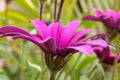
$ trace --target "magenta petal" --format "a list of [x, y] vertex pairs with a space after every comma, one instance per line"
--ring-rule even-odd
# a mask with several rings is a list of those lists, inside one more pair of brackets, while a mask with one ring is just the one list
[[18, 34], [22, 34], [30, 36], [32, 36], [30, 33], [21, 28], [19, 28], [15, 26], [7, 26], [0, 28], [0, 34], [13, 33]]
[[21, 38], [29, 41], [32, 42], [40, 47], [39, 42], [32, 37], [26, 35], [20, 34], [22, 35], [18, 35], [12, 36], [14, 40], [15, 39]]
[[50, 24], [48, 28], [49, 28], [49, 30], [51, 33], [51, 35], [55, 41], [58, 46], [59, 42], [59, 41], [61, 34], [62, 27], [60, 26], [60, 22], [55, 22], [57, 23]]
[[38, 41], [41, 41], [42, 39], [42, 37], [41, 36], [36, 34], [32, 34], [33, 38]]
[[21, 38], [29, 41], [32, 42], [37, 45], [45, 52], [49, 54], [57, 54], [55, 53], [56, 49], [56, 45], [53, 39], [53, 38], [50, 37], [43, 40], [44, 41], [39, 41], [35, 39], [32, 37], [31, 37], [24, 35], [15, 35], [17, 36], [13, 36], [13, 39]]
[[42, 49], [44, 49], [47, 53], [48, 54], [56, 55], [56, 47], [57, 49], [55, 42], [53, 38], [50, 37], [44, 40], [45, 41], [40, 41], [39, 43]]
[[68, 47], [69, 48], [74, 49], [78, 51], [82, 52], [88, 55], [90, 55], [94, 53], [93, 50], [93, 48], [91, 46], [87, 45], [82, 45], [80, 46]]
[[36, 28], [39, 32], [43, 39], [48, 38], [46, 37], [50, 37], [50, 33], [47, 26], [43, 21], [37, 20], [31, 20], [31, 21]]
[[75, 45], [79, 45], [79, 44], [83, 43], [83, 42], [96, 37], [110, 37], [110, 35], [108, 34], [98, 34], [93, 36], [92, 36], [82, 39], [75, 43]]
[[85, 43], [92, 45], [98, 46], [107, 47], [108, 45], [106, 41], [100, 39], [96, 40], [93, 40]]
[[95, 12], [96, 12], [97, 16], [101, 16], [102, 14], [102, 16], [107, 15], [100, 9], [95, 8], [91, 8], [89, 9]]
[[107, 15], [112, 17], [114, 21], [117, 19], [117, 15], [116, 17], [117, 13], [113, 10], [111, 9], [107, 9]]
[[74, 36], [70, 41], [68, 45], [72, 45], [74, 43], [79, 39], [88, 33], [92, 31], [93, 30], [82, 30], [80, 31], [75, 35]]
[[84, 17], [83, 20], [91, 20], [95, 21], [99, 21], [101, 20], [97, 17], [92, 15], [88, 15]]
[[61, 36], [62, 41], [61, 39], [60, 42], [61, 47], [65, 47], [68, 43], [69, 41], [75, 33], [76, 30], [80, 24], [80, 21], [78, 20], [74, 20], [76, 21], [73, 21], [67, 25], [66, 29], [64, 31]]

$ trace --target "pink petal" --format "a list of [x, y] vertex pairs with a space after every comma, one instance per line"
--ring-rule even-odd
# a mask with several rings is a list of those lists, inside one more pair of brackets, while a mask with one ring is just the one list
[[20, 34], [22, 35], [18, 35], [12, 36], [14, 40], [15, 39], [21, 38], [29, 41], [32, 42], [40, 47], [39, 42], [32, 37], [26, 35]]
[[97, 40], [93, 40], [85, 43], [92, 45], [95, 45], [105, 47], [109, 46], [108, 45], [106, 41], [99, 39]]
[[68, 45], [71, 45], [72, 44], [82, 37], [88, 33], [92, 31], [93, 30], [82, 30], [80, 31], [76, 34], [75, 35], [70, 41]]
[[88, 55], [90, 55], [94, 53], [93, 50], [93, 48], [91, 46], [87, 45], [82, 45], [80, 46], [68, 47], [69, 48], [74, 49], [78, 51], [82, 52]]
[[59, 41], [61, 34], [62, 27], [60, 26], [60, 22], [55, 22], [57, 23], [50, 24], [49, 27], [48, 27], [51, 33], [51, 35], [55, 41], [57, 45], [59, 45]]
[[98, 34], [93, 36], [92, 36], [82, 39], [75, 43], [75, 45], [78, 45], [90, 39], [97, 37], [110, 37], [110, 35], [108, 34]]
[[53, 56], [56, 55], [56, 47], [57, 49], [55, 42], [53, 38], [50, 37], [44, 40], [45, 41], [40, 41], [39, 43], [42, 49], [44, 49], [47, 53], [48, 54], [52, 54]]
[[41, 36], [36, 34], [32, 34], [33, 38], [38, 41], [41, 41], [42, 39], [42, 37]]
[[38, 31], [42, 37], [44, 39], [48, 37], [50, 37], [50, 33], [47, 26], [43, 21], [37, 20], [31, 20], [31, 21]]
[[73, 21], [67, 25], [69, 26], [66, 27], [66, 29], [64, 29], [64, 31], [61, 36], [60, 45], [61, 47], [65, 47], [68, 43], [69, 41], [75, 33], [76, 30], [80, 24], [80, 21], [78, 20], [74, 20], [76, 21]]
[[114, 10], [110, 9], [107, 9], [107, 14], [108, 16], [112, 16], [114, 22], [117, 18], [117, 14]]
[[88, 15], [84, 17], [83, 20], [89, 20], [96, 21], [100, 21], [100, 19], [96, 16], [90, 15]]
[[0, 29], [0, 34], [3, 34], [1, 35], [8, 33], [9, 33], [22, 34], [30, 36], [32, 36], [30, 33], [21, 28], [19, 28], [15, 26], [5, 26], [1, 28]]
[[32, 42], [37, 45], [45, 52], [48, 54], [52, 54], [52, 55], [56, 54], [56, 45], [53, 39], [53, 38], [50, 37], [45, 39], [42, 41], [35, 40], [33, 37], [31, 37], [24, 35], [17, 35], [12, 37], [14, 38], [12, 39], [16, 39], [21, 38], [29, 41]]

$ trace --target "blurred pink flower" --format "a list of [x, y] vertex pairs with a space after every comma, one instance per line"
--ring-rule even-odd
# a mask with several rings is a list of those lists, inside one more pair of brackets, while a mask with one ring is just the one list
[[102, 22], [106, 27], [113, 30], [120, 31], [120, 10], [118, 13], [111, 9], [107, 9], [107, 12], [105, 12], [99, 9], [93, 8], [89, 8], [93, 11], [97, 13], [96, 14], [95, 16], [91, 15], [88, 15], [83, 18], [85, 20], [89, 20]]
[[[95, 51], [95, 52], [97, 56], [100, 60], [100, 62], [101, 62], [108, 65], [113, 65], [116, 57], [116, 54], [111, 52], [109, 48], [109, 47], [104, 48], [102, 47], [98, 47], [100, 48], [96, 48]], [[120, 54], [118, 58], [118, 64], [120, 61]]]

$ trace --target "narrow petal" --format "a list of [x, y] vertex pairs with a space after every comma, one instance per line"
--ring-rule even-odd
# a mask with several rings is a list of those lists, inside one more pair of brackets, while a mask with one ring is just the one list
[[101, 39], [97, 39], [99, 40], [93, 40], [85, 43], [92, 45], [97, 46], [107, 47], [108, 46], [107, 42]]
[[87, 45], [83, 45], [79, 46], [70, 47], [68, 48], [74, 49], [78, 51], [82, 52], [88, 55], [90, 55], [94, 53], [93, 50], [93, 48], [91, 46]]
[[49, 30], [51, 33], [51, 35], [55, 41], [58, 46], [59, 42], [58, 42], [61, 35], [62, 26], [61, 28], [60, 26], [60, 22], [55, 22], [57, 23], [50, 24], [48, 28], [49, 28]]
[[96, 21], [100, 21], [100, 19], [96, 16], [90, 15], [88, 15], [84, 17], [83, 20], [89, 20]]
[[29, 41], [32, 42], [37, 45], [45, 52], [48, 54], [52, 54], [52, 55], [56, 54], [56, 45], [53, 39], [53, 38], [50, 37], [45, 39], [42, 41], [38, 41], [31, 37], [24, 35], [17, 35], [12, 37], [14, 38], [12, 39], [16, 39], [21, 38]]
[[66, 43], [67, 45], [69, 41], [75, 33], [76, 30], [80, 24], [80, 21], [78, 20], [74, 20], [76, 21], [72, 21], [71, 24], [70, 22], [62, 34], [61, 37], [60, 43], [61, 47], [65, 47], [66, 45]]
[[43, 21], [37, 20], [31, 20], [31, 21], [38, 31], [44, 40], [45, 39], [47, 38], [50, 37], [50, 33], [47, 26]]
[[52, 54], [53, 56], [56, 55], [56, 47], [57, 49], [55, 42], [53, 38], [50, 37], [44, 40], [45, 41], [40, 41], [39, 43], [42, 48], [48, 53], [46, 54]]
[[90, 39], [98, 37], [110, 37], [110, 35], [108, 34], [99, 34], [85, 38], [82, 39], [75, 43], [74, 45], [78, 45]]
[[22, 34], [20, 35], [11, 36], [14, 38], [12, 39], [18, 39], [19, 38], [24, 39], [28, 41], [32, 42], [40, 47], [39, 42], [32, 37], [25, 35]]
[[8, 33], [13, 33], [20, 34], [18, 33], [23, 34], [30, 36], [32, 36], [30, 33], [21, 28], [19, 28], [16, 26], [5, 26], [1, 28], [0, 29], [0, 34], [3, 34], [1, 35]]
[[92, 30], [82, 30], [80, 31], [76, 34], [75, 35], [70, 41], [68, 45], [72, 45], [74, 43], [79, 39], [85, 35], [90, 32], [92, 32]]

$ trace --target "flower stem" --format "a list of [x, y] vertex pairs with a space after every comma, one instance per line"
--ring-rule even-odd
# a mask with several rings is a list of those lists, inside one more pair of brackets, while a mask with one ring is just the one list
[[88, 74], [88, 77], [90, 77], [97, 68], [97, 66], [96, 64]]
[[50, 76], [50, 80], [55, 80], [56, 74], [56, 72], [51, 72]]
[[57, 5], [57, 0], [55, 0], [54, 9], [54, 23], [56, 21], [56, 17]]
[[117, 69], [118, 59], [119, 53], [117, 53], [114, 64], [113, 69], [112, 76], [112, 80], [116, 80], [117, 79], [116, 75], [118, 75], [116, 73]]
[[39, 17], [40, 15], [40, 20], [42, 20], [42, 15], [44, 6], [44, 2], [40, 2], [40, 13]]
[[62, 9], [64, 1], [65, 0], [61, 0], [58, 13], [57, 18], [56, 22], [57, 21], [59, 21], [61, 14]]

